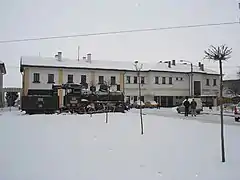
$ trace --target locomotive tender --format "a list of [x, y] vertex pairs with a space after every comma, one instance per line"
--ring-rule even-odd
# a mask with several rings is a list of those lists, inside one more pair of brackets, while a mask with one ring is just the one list
[[[124, 101], [124, 94], [119, 91], [111, 92], [109, 86], [104, 84], [100, 85], [98, 92], [95, 86], [91, 86], [88, 91], [88, 84], [80, 84], [68, 83], [60, 85], [53, 84], [51, 90], [41, 90], [41, 92], [38, 90], [28, 90], [28, 95], [22, 97], [22, 104], [21, 106], [23, 111], [26, 111], [27, 114], [44, 113], [54, 113], [58, 111], [61, 112], [67, 112], [83, 114], [88, 113], [99, 113], [108, 111], [109, 112], [124, 112], [125, 108]], [[58, 90], [61, 90], [65, 92], [63, 100], [63, 106], [59, 107], [60, 102], [59, 101]]]

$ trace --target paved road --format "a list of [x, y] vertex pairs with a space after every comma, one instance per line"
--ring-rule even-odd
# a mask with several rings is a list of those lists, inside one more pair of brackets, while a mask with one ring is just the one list
[[[161, 108], [160, 110], [154, 109], [143, 109], [143, 113], [145, 114], [154, 115], [160, 116], [167, 117], [175, 118], [181, 120], [195, 120], [204, 123], [209, 123], [220, 124], [220, 117], [221, 116], [217, 115], [201, 114], [196, 116], [197, 117], [192, 117], [190, 116], [186, 118], [185, 119], [184, 114], [179, 114], [171, 108]], [[240, 122], [235, 122], [234, 117], [224, 116], [224, 124], [229, 125], [240, 126]], [[131, 112], [135, 113], [139, 113], [139, 110], [137, 109], [132, 109]]]

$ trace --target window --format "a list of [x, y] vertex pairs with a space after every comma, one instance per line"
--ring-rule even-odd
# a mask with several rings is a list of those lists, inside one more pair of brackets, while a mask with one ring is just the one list
[[214, 79], [213, 80], [213, 86], [216, 86], [217, 84], [216, 80], [217, 81], [218, 80]]
[[111, 85], [115, 85], [116, 83], [116, 77], [115, 76], [111, 76]]
[[40, 73], [34, 73], [33, 76], [33, 83], [40, 83]]
[[144, 96], [141, 96], [140, 99], [143, 103], [144, 101]]
[[137, 76], [134, 76], [134, 84], [137, 84]]
[[206, 85], [209, 86], [209, 79], [206, 79]]
[[169, 77], [169, 84], [172, 84], [172, 77]]
[[128, 76], [126, 78], [126, 83], [129, 84], [131, 83], [131, 78], [132, 77]]
[[159, 77], [155, 77], [155, 84], [159, 84]]
[[178, 76], [177, 78], [176, 76], [176, 80], [179, 80]]
[[141, 84], [145, 84], [145, 77], [141, 77]]
[[120, 91], [120, 85], [117, 85], [117, 91]]
[[136, 96], [134, 96], [134, 102], [136, 102], [138, 97]]
[[73, 76], [74, 75], [70, 74], [68, 76], [68, 83], [73, 83]]
[[85, 84], [86, 82], [86, 75], [81, 75], [81, 84]]
[[99, 76], [99, 81], [98, 79], [99, 83], [100, 84], [104, 84], [104, 76]]
[[182, 81], [183, 79], [181, 76], [180, 80]]
[[48, 83], [54, 83], [54, 74], [48, 74]]
[[166, 84], [166, 77], [162, 77], [162, 84]]

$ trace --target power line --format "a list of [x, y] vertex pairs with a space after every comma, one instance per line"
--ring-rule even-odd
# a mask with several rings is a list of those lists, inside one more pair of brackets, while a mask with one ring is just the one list
[[69, 35], [57, 36], [53, 36], [34, 38], [17, 39], [11, 40], [0, 40], [0, 44], [9, 43], [21, 42], [30, 41], [48, 40], [53, 39], [61, 39], [78, 37], [95, 36], [105, 35], [118, 34], [129, 33], [142, 32], [155, 31], [166, 30], [177, 29], [196, 28], [201, 27], [218, 26], [229, 25], [240, 24], [240, 22], [234, 21], [236, 22], [230, 22], [216, 23], [200, 24], [192, 25], [178, 26], [174, 26], [158, 28], [150, 28], [142, 29], [124, 30], [117, 31], [105, 32], [91, 33], [81, 34]]

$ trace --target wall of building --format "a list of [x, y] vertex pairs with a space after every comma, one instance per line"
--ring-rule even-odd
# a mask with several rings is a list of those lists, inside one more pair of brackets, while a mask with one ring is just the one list
[[[128, 96], [132, 99], [138, 95], [138, 79], [134, 84], [134, 76], [137, 77], [137, 72], [106, 71], [100, 70], [92, 70], [70, 69], [48, 68], [26, 68], [30, 70], [25, 72], [24, 79], [29, 82], [22, 83], [28, 85], [24, 86], [30, 89], [51, 89], [53, 83], [48, 83], [48, 74], [54, 74], [54, 81], [56, 84], [67, 83], [69, 74], [73, 74], [74, 83], [81, 83], [81, 75], [86, 75], [86, 82], [90, 85], [92, 84], [99, 87], [99, 83], [98, 82], [99, 76], [104, 76], [104, 80], [110, 84], [111, 76], [116, 76], [116, 84], [110, 88], [113, 90], [117, 90], [117, 85], [119, 85], [124, 92], [126, 97]], [[157, 72], [141, 72], [139, 76], [144, 77], [144, 82], [141, 86], [141, 93], [145, 101], [154, 100], [154, 96], [162, 97], [168, 99], [165, 101], [173, 101], [172, 103], [175, 105], [182, 101], [183, 98], [190, 95], [190, 85], [189, 74], [185, 73], [179, 73]], [[196, 74], [196, 72], [193, 76], [193, 81], [201, 81], [201, 94], [208, 96], [215, 96], [219, 89], [219, 77], [216, 75]], [[40, 73], [40, 83], [33, 83], [33, 73]], [[159, 82], [157, 85], [155, 82], [155, 77], [159, 77]], [[217, 82], [216, 86], [213, 86], [213, 79], [217, 79]], [[162, 81], [162, 77], [167, 78], [164, 85]], [[169, 83], [169, 78], [172, 77], [172, 84]], [[209, 85], [206, 85], [206, 79], [209, 79]], [[130, 76], [130, 82], [128, 82], [128, 76]], [[63, 92], [61, 92], [61, 96], [63, 96]], [[63, 100], [61, 98], [60, 102]]]

